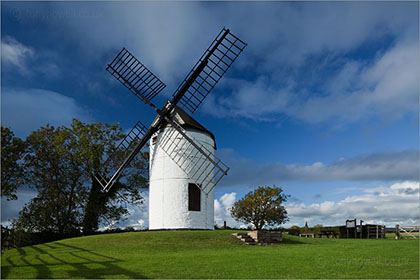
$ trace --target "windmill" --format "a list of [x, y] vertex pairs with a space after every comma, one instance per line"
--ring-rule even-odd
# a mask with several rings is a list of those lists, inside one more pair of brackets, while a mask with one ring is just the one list
[[223, 28], [217, 36], [173, 94], [171, 99], [160, 109], [152, 103], [153, 99], [167, 86], [159, 79], [124, 47], [105, 69], [143, 102], [153, 108], [157, 114], [156, 118], [148, 128], [139, 121], [117, 147], [116, 151], [105, 162], [105, 173], [95, 173], [95, 177], [106, 193], [118, 181], [124, 170], [141, 150], [150, 141], [149, 177], [149, 229], [214, 229], [214, 187], [230, 169], [219, 159], [213, 154], [216, 148], [214, 135], [195, 120], [186, 112], [194, 113], [203, 101], [247, 45], [227, 29]]

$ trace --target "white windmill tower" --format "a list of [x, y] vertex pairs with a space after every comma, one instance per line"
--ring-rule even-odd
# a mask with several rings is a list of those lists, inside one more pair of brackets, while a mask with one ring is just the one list
[[209, 93], [247, 45], [224, 27], [174, 93], [173, 98], [164, 105], [162, 109], [157, 108], [151, 101], [166, 85], [162, 82], [131, 54], [124, 47], [106, 69], [133, 93], [157, 112], [157, 116], [148, 129], [142, 124], [138, 122], [118, 147], [116, 152], [106, 161], [105, 165], [121, 160], [121, 164], [112, 168], [105, 174], [95, 174], [96, 178], [106, 192], [110, 189], [140, 150], [150, 141], [149, 186], [149, 229], [214, 229], [214, 187], [227, 172], [229, 168], [218, 159], [214, 154], [216, 147], [214, 135], [195, 120], [186, 111], [193, 114]]
[[[207, 165], [207, 160], [199, 154], [193, 154], [194, 150], [190, 143], [170, 125], [161, 125], [161, 129], [152, 136], [150, 146], [149, 217], [149, 229], [214, 229], [214, 189], [215, 183], [213, 177], [203, 178], [214, 169], [212, 165]], [[214, 160], [215, 140], [214, 135], [193, 119], [182, 108], [176, 107], [173, 117], [181, 126], [185, 133], [205, 150], [210, 157]], [[203, 181], [202, 185], [196, 185], [198, 181]], [[205, 188], [201, 188], [204, 184]]]

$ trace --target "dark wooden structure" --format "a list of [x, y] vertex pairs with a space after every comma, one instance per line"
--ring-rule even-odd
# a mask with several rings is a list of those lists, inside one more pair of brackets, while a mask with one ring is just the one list
[[366, 226], [365, 224], [366, 230], [366, 238], [377, 238], [375, 239], [381, 238], [385, 238], [385, 227], [384, 225], [380, 225], [368, 224]]
[[375, 238], [373, 239], [385, 238], [385, 225], [367, 224], [365, 225], [359, 226], [359, 225], [355, 228], [346, 228], [346, 226], [340, 226], [339, 228], [340, 232], [339, 237], [342, 238], [355, 238], [370, 239]]

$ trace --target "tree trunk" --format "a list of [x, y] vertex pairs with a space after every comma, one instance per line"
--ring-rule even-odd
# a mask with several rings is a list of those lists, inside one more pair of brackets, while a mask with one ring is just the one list
[[95, 233], [98, 229], [100, 212], [102, 207], [105, 202], [103, 200], [103, 195], [101, 191], [101, 187], [98, 181], [92, 176], [92, 185], [91, 189], [86, 206], [84, 215], [83, 224], [83, 235], [89, 235]]
[[260, 230], [261, 229], [260, 222], [261, 221], [256, 220], [258, 221], [256, 221], [253, 223], [256, 229], [256, 230]]
[[265, 223], [265, 221], [263, 220], [260, 221], [260, 226], [259, 227], [261, 228], [259, 228], [261, 231]]

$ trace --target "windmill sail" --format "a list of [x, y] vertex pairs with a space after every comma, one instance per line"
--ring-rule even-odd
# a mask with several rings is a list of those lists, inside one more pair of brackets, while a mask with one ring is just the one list
[[165, 119], [171, 124], [162, 135], [162, 137], [159, 141], [159, 146], [185, 173], [206, 194], [212, 191], [215, 186], [227, 172], [230, 169], [226, 165], [204, 146], [193, 138], [187, 135], [187, 131], [174, 119]]
[[[187, 76], [177, 89], [173, 95], [174, 97], [189, 83], [188, 88], [179, 101], [181, 107], [193, 114], [210, 92], [235, 60], [243, 50], [248, 45], [234, 35], [227, 29], [223, 28], [216, 38], [194, 66]], [[191, 84], [190, 78], [199, 71], [198, 75]]]
[[154, 97], [167, 86], [160, 80], [127, 50], [124, 47], [109, 65], [107, 66], [106, 70], [110, 73], [127, 88], [136, 96], [141, 99], [144, 103], [149, 104]]
[[210, 193], [223, 176], [227, 174], [229, 168], [209, 150], [187, 134], [187, 132], [177, 120], [172, 118], [171, 113], [178, 105], [193, 114], [247, 45], [227, 29], [223, 28], [216, 38], [201, 57], [175, 92], [171, 101], [166, 104], [162, 109], [159, 109], [150, 101], [167, 86], [160, 80], [127, 50], [123, 48], [120, 52], [105, 69], [110, 73], [136, 96], [145, 103], [153, 107], [159, 115], [148, 129], [139, 122], [135, 126], [120, 144], [115, 151], [105, 163], [106, 168], [104, 174], [95, 173], [95, 177], [99, 182], [105, 191], [109, 190], [122, 174], [125, 168], [129, 167], [130, 163], [155, 132], [162, 128], [162, 124], [169, 122], [168, 133], [163, 133], [163, 138], [160, 143], [163, 149], [174, 161], [206, 194]]
[[101, 185], [104, 191], [108, 191], [118, 179], [121, 172], [131, 160], [127, 161], [128, 158], [133, 158], [142, 147], [139, 148], [138, 145], [143, 142], [146, 143], [144, 139], [146, 136], [147, 129], [139, 120], [136, 124], [127, 135], [120, 143], [113, 152], [111, 156], [105, 161], [104, 165], [106, 169], [105, 174], [97, 173], [94, 175], [96, 179]]

